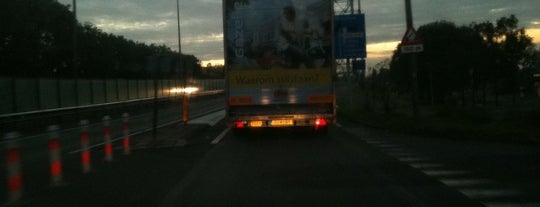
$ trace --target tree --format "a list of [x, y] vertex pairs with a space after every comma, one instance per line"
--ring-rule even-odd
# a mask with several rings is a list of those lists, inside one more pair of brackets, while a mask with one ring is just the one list
[[[479, 48], [481, 45], [481, 39], [470, 28], [464, 27], [457, 27], [454, 23], [445, 21], [440, 21], [421, 26], [418, 30], [418, 35], [422, 37], [424, 44], [424, 51], [418, 55], [418, 74], [419, 98], [424, 101], [433, 100], [438, 103], [443, 103], [446, 97], [455, 92], [462, 92], [470, 84], [469, 79], [470, 71], [476, 67]], [[399, 50], [393, 56], [391, 67], [391, 75], [395, 83], [401, 88], [409, 89], [411, 80], [410, 58], [410, 54], [401, 54]]]
[[66, 7], [52, 0], [21, 0], [19, 1], [2, 1], [0, 9], [0, 25], [2, 25], [2, 29], [0, 29], [0, 67], [3, 68], [1, 75], [8, 76], [49, 76], [61, 73], [66, 70], [67, 66], [66, 59], [70, 59], [72, 55], [67, 55], [71, 50], [71, 38], [72, 22], [73, 16]]
[[[482, 36], [485, 49], [485, 55], [482, 60], [480, 69], [486, 75], [483, 81], [483, 88], [484, 94], [488, 83], [493, 86], [497, 100], [500, 93], [512, 93], [515, 101], [515, 96], [520, 86], [520, 80], [519, 75], [523, 69], [533, 67], [534, 63], [534, 45], [531, 38], [525, 32], [524, 28], [518, 28], [519, 21], [513, 14], [508, 17], [503, 17], [497, 20], [495, 24], [488, 22], [478, 24], [474, 23], [469, 26]], [[485, 101], [485, 94], [483, 100]]]
[[[147, 78], [148, 71], [145, 70], [145, 58], [149, 56], [165, 56], [180, 57], [185, 64], [193, 70], [200, 61], [192, 55], [180, 55], [164, 45], [147, 45], [143, 43], [133, 41], [117, 35], [105, 33], [90, 23], [74, 24], [75, 18], [68, 8], [54, 0], [19, 0], [17, 1], [2, 1], [0, 8], [0, 26], [0, 64], [1, 70], [0, 75], [14, 77], [63, 77], [70, 78], [76, 76], [80, 78]], [[78, 38], [78, 59], [74, 63], [73, 38], [76, 34]], [[178, 77], [180, 70], [171, 70], [160, 78]], [[77, 33], [73, 34], [75, 24]], [[177, 63], [174, 67], [180, 67]]]
[[[482, 88], [482, 100], [485, 105], [487, 85], [492, 85], [497, 94], [503, 92], [516, 94], [520, 85], [519, 72], [525, 68], [534, 67], [534, 46], [531, 39], [525, 32], [524, 28], [518, 28], [518, 21], [515, 15], [499, 18], [496, 24], [489, 22], [473, 23], [468, 26], [456, 26], [453, 22], [440, 21], [421, 26], [418, 30], [418, 34], [424, 40], [424, 51], [418, 55], [418, 82], [420, 99], [426, 101], [429, 97], [437, 103], [444, 103], [447, 98], [453, 94], [461, 94], [461, 102], [465, 103], [467, 94], [471, 94], [471, 99], [474, 104], [477, 99], [477, 89]], [[390, 75], [393, 83], [403, 91], [409, 92], [411, 82], [410, 55], [396, 50], [392, 58], [390, 70]]]

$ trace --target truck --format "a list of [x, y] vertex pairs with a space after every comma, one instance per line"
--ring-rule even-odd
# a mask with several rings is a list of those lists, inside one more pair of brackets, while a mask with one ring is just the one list
[[335, 62], [333, 47], [333, 0], [223, 0], [224, 51], [226, 76], [225, 92], [227, 97], [226, 116], [227, 123], [236, 131], [253, 128], [309, 127], [320, 133], [326, 133], [330, 125], [335, 124], [336, 116], [336, 101], [334, 88]]

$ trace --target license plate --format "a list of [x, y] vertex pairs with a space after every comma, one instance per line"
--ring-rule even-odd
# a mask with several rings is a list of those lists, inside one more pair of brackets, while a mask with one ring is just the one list
[[270, 124], [272, 126], [292, 126], [293, 124], [293, 120], [272, 120]]
[[250, 127], [262, 127], [263, 123], [262, 121], [250, 121], [249, 124]]

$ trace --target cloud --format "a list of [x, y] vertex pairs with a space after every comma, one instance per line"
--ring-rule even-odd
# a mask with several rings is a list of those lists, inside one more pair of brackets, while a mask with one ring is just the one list
[[102, 30], [107, 31], [112, 33], [129, 32], [137, 31], [141, 32], [156, 31], [162, 30], [166, 28], [171, 25], [171, 22], [167, 20], [149, 21], [145, 21], [141, 22], [137, 21], [132, 22], [132, 21], [113, 20], [101, 19], [96, 19], [93, 24]]
[[200, 43], [217, 42], [222, 42], [223, 38], [223, 33], [218, 34], [214, 33], [214, 34], [203, 35], [195, 36], [188, 37], [183, 39], [183, 41], [196, 43]]
[[535, 28], [540, 28], [540, 20], [535, 20], [530, 22], [530, 26], [528, 27]]
[[[84, 22], [91, 22], [103, 31], [125, 36], [127, 38], [147, 43], [164, 44], [174, 50], [178, 49], [176, 10], [176, 0], [86, 0], [88, 1], [77, 1], [79, 21]], [[421, 25], [440, 20], [454, 21], [457, 25], [464, 25], [474, 22], [495, 21], [500, 17], [515, 14], [520, 21], [520, 26], [540, 29], [540, 20], [537, 15], [540, 4], [540, 0], [522, 0], [518, 1], [500, 0], [416, 0], [412, 2], [414, 23], [417, 28]], [[180, 0], [180, 12], [182, 47], [182, 52], [192, 54], [202, 60], [218, 60], [223, 59], [223, 49], [222, 0]], [[404, 2], [400, 0], [373, 0], [371, 1], [362, 1], [362, 10], [366, 15], [366, 31], [369, 55], [368, 61], [391, 54], [391, 50], [384, 45], [399, 41], [406, 29], [405, 20]], [[530, 35], [539, 43], [536, 30], [528, 30]], [[340, 13], [344, 6], [336, 5], [335, 10]], [[71, 4], [72, 0], [58, 0], [64, 4]]]
[[497, 8], [495, 9], [490, 9], [489, 12], [492, 13], [500, 13], [510, 10], [510, 8]]

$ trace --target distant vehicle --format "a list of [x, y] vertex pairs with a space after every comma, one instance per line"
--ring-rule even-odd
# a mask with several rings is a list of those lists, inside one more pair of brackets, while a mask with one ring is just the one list
[[223, 4], [224, 10], [224, 29], [225, 63], [227, 74], [226, 92], [228, 97], [227, 112], [228, 123], [237, 131], [244, 128], [279, 127], [311, 127], [320, 132], [326, 132], [329, 125], [335, 123], [335, 97], [333, 81], [335, 66], [332, 36], [333, 4], [331, 0], [312, 0], [294, 1], [290, 4], [272, 0], [224, 0]]

